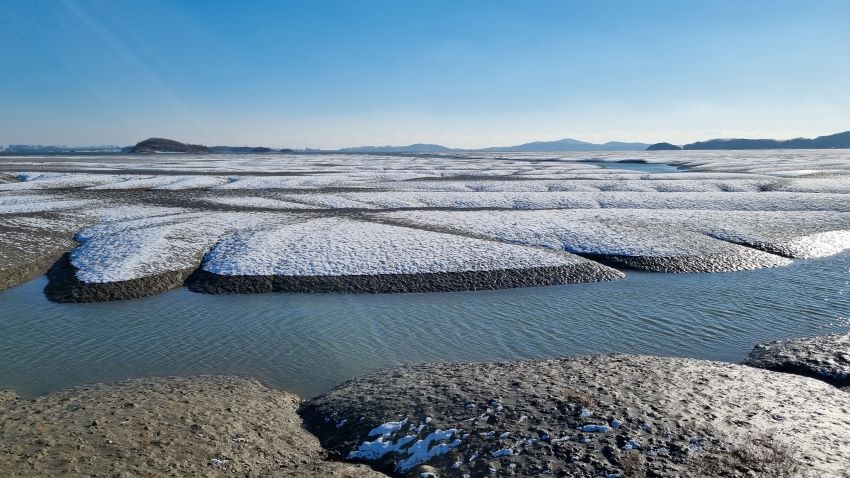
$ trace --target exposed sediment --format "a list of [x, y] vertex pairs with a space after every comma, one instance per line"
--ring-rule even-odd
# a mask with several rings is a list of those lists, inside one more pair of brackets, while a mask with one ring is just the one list
[[728, 272], [785, 266], [791, 263], [788, 259], [775, 255], [753, 249], [739, 247], [738, 250], [729, 251], [721, 254], [711, 254], [688, 256], [633, 256], [602, 254], [583, 254], [584, 257], [615, 267], [655, 272], [674, 273], [707, 272]]
[[58, 392], [33, 400], [15, 399], [12, 394], [0, 394], [0, 475], [7, 477], [57, 477], [62, 476], [113, 477], [188, 476], [351, 477], [383, 477], [365, 466], [328, 461], [316, 438], [304, 430], [296, 411], [300, 400], [287, 392], [269, 389], [254, 380], [229, 377], [194, 377], [185, 378], [133, 380], [116, 384], [77, 388]]
[[615, 280], [622, 277], [622, 273], [590, 261], [557, 267], [541, 267], [537, 268], [402, 274], [350, 275], [342, 276], [285, 276], [281, 275], [257, 276], [221, 275], [201, 270], [192, 275], [186, 283], [194, 292], [213, 293], [297, 292], [304, 293], [324, 293], [329, 292], [360, 293], [444, 292], [501, 289]]
[[811, 377], [825, 381], [839, 387], [850, 387], [850, 333], [775, 341], [756, 345], [743, 363], [750, 366]]
[[69, 258], [69, 254], [65, 254], [47, 271], [48, 283], [44, 290], [45, 296], [51, 301], [63, 303], [75, 303], [98, 302], [131, 299], [152, 296], [182, 285], [195, 269], [188, 269], [169, 271], [150, 276], [121, 281], [96, 283], [82, 281], [77, 278], [76, 271]]
[[[205, 259], [192, 287], [207, 292], [302, 291], [391, 292], [489, 289], [606, 280], [620, 272], [595, 273], [590, 265], [573, 266], [590, 258], [618, 268], [668, 272], [713, 272], [746, 270], [790, 264], [792, 258], [824, 257], [850, 248], [850, 155], [826, 150], [821, 153], [690, 153], [666, 157], [662, 152], [601, 155], [591, 165], [583, 155], [462, 154], [414, 156], [326, 154], [266, 156], [260, 161], [237, 156], [217, 157], [153, 155], [4, 158], [0, 170], [0, 289], [34, 278], [75, 245], [71, 233], [80, 243], [70, 254], [71, 271], [60, 262], [49, 289], [56, 300], [93, 301], [148, 296], [176, 286]], [[621, 162], [674, 163], [686, 169], [675, 173], [599, 168], [598, 161]]]
[[637, 476], [660, 477], [751, 476], [768, 477], [849, 476], [846, 466], [850, 458], [850, 406], [845, 393], [820, 381], [737, 365], [699, 360], [620, 355], [506, 363], [438, 364], [403, 367], [358, 378], [306, 403], [300, 410], [306, 427], [319, 437], [325, 447], [355, 462], [369, 463], [376, 469], [395, 476], [431, 471], [439, 477], [528, 476]]
[[60, 257], [77, 244], [73, 239], [73, 234], [29, 228], [4, 226], [0, 224], [0, 290], [8, 288], [33, 279], [44, 274]]

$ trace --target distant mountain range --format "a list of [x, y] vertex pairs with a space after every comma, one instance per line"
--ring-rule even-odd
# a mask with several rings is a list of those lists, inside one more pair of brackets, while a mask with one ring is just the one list
[[762, 139], [716, 139], [683, 145], [684, 150], [731, 150], [754, 149], [829, 149], [850, 148], [850, 131], [814, 138], [813, 139], [803, 138], [784, 140]]
[[[105, 146], [70, 147], [60, 146], [10, 145], [5, 148], [0, 148], [0, 154], [92, 154], [137, 153], [193, 153], [197, 154], [212, 153], [223, 154], [317, 152], [334, 153], [430, 153], [453, 152], [525, 152], [616, 151], [673, 150], [681, 147], [668, 143], [651, 144], [636, 142], [608, 142], [600, 144], [581, 141], [569, 138], [552, 141], [539, 141], [510, 146], [471, 149], [449, 148], [441, 145], [420, 143], [403, 146], [366, 146], [343, 148], [336, 150], [326, 150], [308, 149], [301, 150], [285, 149], [273, 149], [256, 146], [206, 146], [189, 144], [162, 138], [150, 138], [128, 147]], [[687, 144], [680, 148], [687, 150], [730, 150], [753, 149], [827, 149], [850, 148], [850, 131], [810, 139], [802, 138], [786, 140], [760, 139], [715, 139]]]
[[601, 144], [586, 142], [568, 138], [564, 139], [551, 141], [538, 141], [514, 146], [485, 148], [471, 151], [493, 151], [516, 152], [552, 152], [575, 151], [639, 151], [644, 150], [650, 145], [645, 143], [631, 142], [608, 142]]
[[27, 155], [48, 154], [91, 154], [120, 153], [124, 148], [120, 146], [110, 145], [84, 146], [70, 146], [40, 145], [11, 144], [5, 147], [0, 147], [0, 153], [7, 154]]
[[334, 152], [355, 153], [418, 153], [435, 152], [464, 151], [447, 147], [436, 144], [424, 144], [418, 143], [405, 146], [367, 146], [340, 148]]
[[825, 149], [850, 148], [850, 131], [819, 137], [813, 139], [801, 138], [786, 140], [760, 139], [715, 139], [687, 144], [680, 147], [669, 143], [650, 144], [637, 142], [608, 142], [600, 144], [581, 141], [569, 138], [552, 141], [539, 141], [510, 146], [469, 149], [448, 148], [438, 144], [415, 144], [407, 146], [369, 146], [341, 149], [337, 152], [378, 153], [414, 153], [437, 152], [526, 152], [619, 151], [670, 150], [684, 149], [689, 150], [729, 150], [752, 149]]
[[553, 152], [576, 151], [637, 151], [644, 150], [650, 145], [645, 143], [609, 142], [602, 144], [598, 144], [566, 138], [561, 140], [533, 142], [510, 146], [481, 148], [475, 149], [450, 148], [436, 144], [414, 144], [406, 146], [365, 146], [339, 149], [335, 152], [356, 153], [414, 153], [437, 152]]

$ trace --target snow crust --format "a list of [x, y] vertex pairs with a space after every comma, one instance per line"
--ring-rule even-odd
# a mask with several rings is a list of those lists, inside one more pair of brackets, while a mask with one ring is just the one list
[[[696, 231], [660, 225], [641, 215], [643, 210], [568, 210], [561, 211], [442, 211], [386, 213], [382, 216], [397, 219], [406, 224], [416, 224], [444, 228], [457, 233], [472, 234], [510, 243], [539, 246], [581, 254], [600, 254], [616, 256], [658, 257], [662, 258], [733, 254], [760, 254], [741, 246], [714, 239]], [[788, 262], [776, 257], [777, 263]]]
[[741, 250], [741, 247], [729, 242], [745, 244], [791, 257], [817, 257], [836, 253], [850, 247], [850, 213], [697, 210], [597, 209], [572, 209], [552, 211], [412, 211], [381, 213], [381, 217], [390, 218], [404, 224], [444, 228], [458, 233], [473, 234], [512, 243], [542, 246], [577, 253], [649, 256], [662, 257], [713, 254]]
[[31, 213], [72, 209], [88, 207], [99, 203], [99, 201], [91, 200], [69, 199], [59, 195], [46, 195], [18, 194], [8, 195], [0, 194], [0, 215], [5, 214], [14, 214]]
[[398, 274], [516, 269], [535, 267], [554, 267], [578, 264], [586, 260], [573, 255], [416, 229], [336, 217], [314, 219], [271, 227], [238, 230], [223, 237], [207, 254], [203, 263], [203, 269], [214, 274], [235, 276], [248, 275], [318, 276]]
[[97, 225], [81, 230], [75, 237], [82, 244], [70, 253], [71, 264], [77, 269], [76, 275], [79, 280], [90, 283], [102, 283], [123, 281], [156, 275], [169, 272], [196, 268], [203, 255], [221, 235], [238, 227], [251, 227], [269, 220], [274, 221], [283, 218], [233, 213], [210, 214], [185, 212], [150, 216], [133, 219], [108, 220]]

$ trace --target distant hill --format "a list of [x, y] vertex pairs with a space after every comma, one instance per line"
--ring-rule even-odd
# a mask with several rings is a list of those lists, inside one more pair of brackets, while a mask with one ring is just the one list
[[4, 147], [0, 147], [0, 154], [13, 155], [27, 155], [50, 154], [96, 154], [117, 153], [122, 152], [122, 147], [113, 145], [83, 146], [67, 146], [45, 145], [30, 145], [14, 144]]
[[338, 152], [351, 153], [414, 153], [437, 152], [441, 152], [452, 151], [452, 149], [441, 145], [433, 144], [423, 144], [413, 144], [405, 146], [366, 146], [343, 148], [337, 150]]
[[[211, 146], [209, 149], [211, 153], [220, 154], [247, 154], [264, 153], [279, 152], [276, 150], [265, 147], [241, 146]], [[282, 150], [280, 151], [287, 152]]]
[[200, 154], [211, 153], [210, 148], [202, 145], [196, 145], [183, 143], [173, 140], [162, 138], [149, 138], [134, 145], [128, 152], [134, 154], [163, 153], [187, 153]]
[[737, 138], [727, 139], [716, 139], [686, 144], [683, 148], [687, 150], [731, 150], [754, 149], [827, 149], [850, 148], [850, 131], [818, 137], [813, 139], [803, 138], [798, 138], [787, 140], [759, 139], [741, 139]]
[[663, 143], [658, 143], [651, 145], [646, 148], [647, 151], [670, 150], [682, 150], [682, 147], [677, 146], [666, 142], [661, 142]]
[[567, 138], [559, 140], [531, 142], [513, 146], [484, 148], [472, 151], [526, 152], [552, 152], [575, 151], [639, 151], [644, 150], [650, 145], [643, 143], [615, 142], [610, 142], [598, 144]]
[[334, 153], [412, 153], [471, 152], [564, 152], [575, 151], [579, 152], [612, 151], [705, 150], [778, 149], [850, 149], [850, 131], [814, 138], [799, 138], [787, 140], [761, 139], [715, 139], [687, 144], [681, 148], [669, 143], [648, 144], [637, 142], [620, 142], [614, 141], [598, 144], [568, 138], [552, 141], [539, 141], [510, 146], [469, 149], [451, 148], [437, 144], [420, 143], [403, 146], [366, 146], [342, 148], [337, 150], [304, 149], [300, 150], [284, 149], [277, 150], [258, 146], [208, 146], [188, 144], [164, 138], [149, 138], [130, 147], [106, 146], [84, 146], [74, 147], [62, 146], [10, 145], [5, 148], [0, 147], [0, 155], [29, 154], [106, 154], [119, 152], [143, 154], [148, 153], [187, 153], [202, 154], [206, 153], [231, 154], [314, 152]]
[[493, 147], [474, 149], [449, 148], [438, 144], [414, 144], [406, 146], [367, 146], [343, 148], [335, 151], [347, 153], [416, 153], [439, 152], [551, 152], [578, 151], [636, 151], [645, 150], [648, 145], [644, 143], [610, 142], [602, 144], [590, 143], [568, 138], [554, 141], [540, 141], [511, 146]]

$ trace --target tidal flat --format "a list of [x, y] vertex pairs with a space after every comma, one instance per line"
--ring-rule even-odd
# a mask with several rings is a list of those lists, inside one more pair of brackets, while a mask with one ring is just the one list
[[[318, 476], [345, 460], [392, 475], [479, 476], [700, 476], [697, 468], [761, 476], [842, 476], [848, 452], [847, 393], [820, 380], [736, 365], [759, 343], [849, 332], [850, 153], [842, 150], [794, 151], [690, 151], [621, 153], [372, 155], [368, 154], [157, 155], [0, 157], [0, 312], [0, 388], [14, 391], [4, 396], [4, 442], [28, 445], [0, 451], [1, 466], [22, 476], [69, 473], [245, 475]], [[124, 441], [120, 426], [101, 438], [87, 414], [60, 414], [53, 401], [84, 401], [107, 416], [119, 408], [130, 423], [145, 415], [178, 443], [186, 426], [196, 441], [196, 426], [211, 431], [176, 459]], [[251, 439], [261, 450], [288, 449], [265, 434], [246, 436], [256, 417], [239, 413], [239, 430], [228, 428], [226, 403], [277, 392], [288, 405], [269, 419], [286, 421], [295, 455], [261, 460], [233, 439]], [[188, 395], [184, 416], [204, 417], [182, 423], [157, 411], [164, 401], [125, 410], [115, 397], [161, 393], [179, 389]], [[818, 341], [817, 357], [842, 368], [847, 340]], [[13, 424], [42, 413], [63, 430], [36, 436]], [[66, 445], [84, 435], [101, 460], [78, 460]], [[707, 414], [674, 404], [677, 390], [684, 390]], [[389, 402], [376, 409], [359, 402], [366, 391]], [[406, 428], [370, 435], [372, 428], [403, 421]], [[730, 399], [759, 418], [723, 408]], [[118, 455], [128, 467], [112, 471], [107, 464]], [[86, 389], [67, 388], [104, 381], [116, 384]], [[550, 405], [561, 410], [555, 415], [536, 413]], [[300, 425], [302, 418], [324, 449]], [[129, 459], [129, 449], [148, 458]], [[807, 366], [816, 377], [820, 361]], [[168, 470], [168, 460], [186, 468]], [[341, 467], [337, 473], [366, 473]]]

